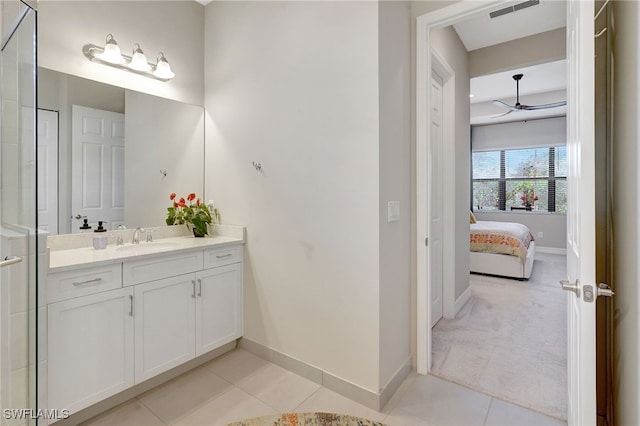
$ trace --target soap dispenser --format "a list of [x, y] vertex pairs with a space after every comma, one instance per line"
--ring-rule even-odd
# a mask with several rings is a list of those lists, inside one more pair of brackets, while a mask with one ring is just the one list
[[83, 223], [79, 228], [81, 231], [86, 232], [91, 229], [91, 227], [88, 223], [88, 220], [86, 216], [84, 217], [83, 218]]
[[106, 234], [102, 234], [106, 232], [106, 230], [103, 226], [103, 221], [99, 221], [98, 226], [94, 231], [94, 232], [102, 235], [97, 235], [93, 237], [93, 245], [94, 249], [98, 250], [106, 248], [108, 243], [108, 238]]

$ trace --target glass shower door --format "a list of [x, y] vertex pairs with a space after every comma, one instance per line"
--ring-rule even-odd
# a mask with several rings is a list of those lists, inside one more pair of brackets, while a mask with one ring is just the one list
[[38, 315], [37, 280], [38, 249], [36, 171], [36, 12], [25, 4], [19, 3], [20, 9], [15, 26], [10, 28], [1, 42], [0, 73], [0, 266], [0, 425], [29, 425], [38, 423], [37, 398], [37, 319]]

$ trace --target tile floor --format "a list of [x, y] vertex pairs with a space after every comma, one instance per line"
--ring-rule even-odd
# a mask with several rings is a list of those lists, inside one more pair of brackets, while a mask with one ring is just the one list
[[83, 426], [115, 425], [120, 426], [193, 425], [224, 425], [229, 422], [269, 414], [285, 412], [310, 412], [319, 411], [340, 413], [363, 417], [393, 425], [461, 425], [558, 426], [566, 423], [431, 376], [422, 376], [412, 373], [402, 384], [385, 408], [380, 412], [368, 408], [241, 349], [236, 349], [84, 423]]

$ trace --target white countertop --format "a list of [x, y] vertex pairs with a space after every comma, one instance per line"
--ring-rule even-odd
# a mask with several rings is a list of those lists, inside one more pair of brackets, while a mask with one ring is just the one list
[[106, 249], [98, 250], [86, 247], [61, 250], [51, 250], [49, 254], [49, 273], [66, 271], [81, 267], [95, 266], [100, 264], [117, 263], [129, 260], [146, 258], [162, 254], [164, 255], [179, 251], [218, 247], [245, 243], [244, 239], [235, 237], [219, 235], [214, 235], [209, 237], [196, 238], [192, 236], [183, 236], [158, 239], [153, 242], [141, 242], [137, 245], [127, 244], [123, 246], [109, 245]]

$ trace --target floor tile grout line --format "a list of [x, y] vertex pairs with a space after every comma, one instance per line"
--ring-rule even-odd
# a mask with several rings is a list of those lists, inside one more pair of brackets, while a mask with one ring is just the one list
[[492, 406], [493, 406], [494, 399], [495, 398], [491, 397], [487, 411], [484, 418], [483, 425], [486, 426]]
[[[176, 418], [173, 422], [169, 423], [165, 422], [152, 408], [145, 404], [141, 397], [146, 393], [160, 388], [162, 386], [182, 377], [183, 377], [183, 374], [162, 384], [142, 394], [135, 397], [135, 398], [156, 417], [160, 419], [162, 423], [169, 426], [172, 424], [174, 424], [194, 412], [200, 409], [209, 403], [215, 400], [224, 394], [230, 391], [233, 387], [237, 387], [234, 384], [222, 377], [207, 369], [207, 373], [212, 374], [224, 382], [228, 385], [223, 391], [216, 394], [212, 397], [204, 401], [196, 407], [183, 413]], [[204, 365], [196, 368], [204, 368]]]
[[163, 424], [168, 426], [169, 424], [166, 422], [156, 413], [139, 398], [139, 396], [137, 396], [132, 399], [134, 399], [140, 404], [156, 418]]

